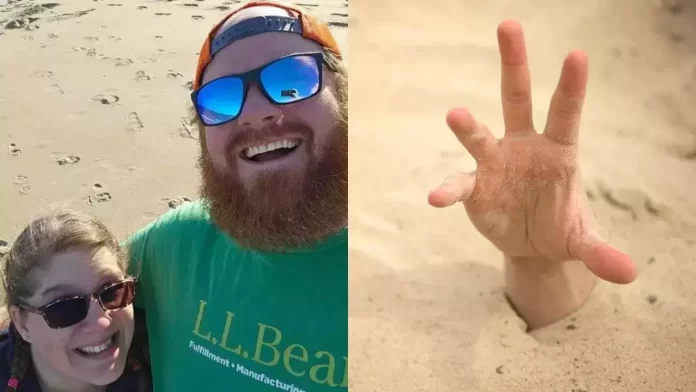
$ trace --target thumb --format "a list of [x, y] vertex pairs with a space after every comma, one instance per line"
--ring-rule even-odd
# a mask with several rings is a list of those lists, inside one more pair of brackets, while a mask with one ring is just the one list
[[582, 261], [591, 272], [601, 279], [618, 284], [626, 284], [630, 283], [636, 279], [637, 273], [636, 267], [630, 256], [611, 246], [597, 235], [591, 234], [585, 239], [581, 240], [581, 242], [570, 248], [570, 256], [574, 259]]
[[463, 201], [469, 198], [474, 188], [476, 179], [476, 172], [471, 172], [469, 173], [463, 172], [448, 176], [437, 188], [429, 193], [428, 201], [431, 206], [439, 208], [448, 207], [460, 201]]

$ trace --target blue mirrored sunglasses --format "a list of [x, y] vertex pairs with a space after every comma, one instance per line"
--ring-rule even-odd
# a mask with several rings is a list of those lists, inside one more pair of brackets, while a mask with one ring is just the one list
[[256, 83], [266, 98], [277, 105], [295, 103], [310, 98], [318, 93], [322, 86], [322, 75], [323, 53], [318, 52], [289, 55], [275, 60], [261, 67], [241, 74], [225, 76], [211, 81], [205, 84], [191, 94], [192, 100], [201, 121], [208, 126], [220, 125], [235, 120], [241, 114], [247, 95], [250, 83]]

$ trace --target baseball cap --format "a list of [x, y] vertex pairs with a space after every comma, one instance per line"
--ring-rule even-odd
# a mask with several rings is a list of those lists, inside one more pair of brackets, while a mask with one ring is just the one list
[[[266, 32], [284, 32], [301, 34], [305, 38], [314, 41], [327, 48], [340, 59], [341, 53], [336, 42], [327, 25], [312, 16], [305, 13], [298, 8], [266, 0], [248, 2], [227, 15], [210, 30], [200, 51], [196, 72], [193, 83], [194, 91], [200, 87], [203, 74], [207, 65], [212, 61], [215, 54], [233, 41], [249, 36]], [[219, 30], [226, 21], [241, 10], [258, 6], [272, 6], [287, 10], [293, 16], [289, 17], [265, 16], [254, 17], [228, 27], [217, 39], [216, 36]]]

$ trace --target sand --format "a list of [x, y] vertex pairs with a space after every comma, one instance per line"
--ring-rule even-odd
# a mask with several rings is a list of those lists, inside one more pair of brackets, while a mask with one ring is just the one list
[[[434, 0], [428, 1], [352, 0], [350, 8], [351, 75], [350, 108], [350, 355], [352, 391], [564, 391], [696, 391], [696, 241], [696, 29], [696, 2], [683, 4], [628, 0], [544, 1], [508, 1]], [[472, 170], [475, 164], [447, 127], [443, 118], [451, 106], [466, 106], [498, 136], [503, 136], [496, 26], [507, 17], [519, 20], [525, 28], [534, 89], [535, 123], [543, 128], [550, 97], [557, 82], [563, 58], [571, 49], [585, 49], [590, 59], [590, 82], [581, 131], [581, 165], [592, 206], [608, 240], [634, 258], [641, 274], [636, 282], [625, 287], [601, 282], [585, 307], [561, 322], [530, 334], [503, 298], [502, 256], [472, 227], [462, 206], [439, 210], [428, 207], [426, 194], [454, 169]]]
[[[696, 111], [696, 5], [677, 6], [631, 0], [573, 2], [433, 0], [426, 3], [385, 0], [352, 0], [348, 14], [345, 0], [305, 2], [332, 25], [351, 62], [350, 313], [351, 387], [353, 391], [691, 391], [695, 384], [696, 252]], [[198, 183], [196, 134], [182, 122], [201, 38], [234, 1], [109, 1], [75, 0], [44, 3], [21, 0], [0, 7], [0, 246], [11, 241], [32, 217], [52, 207], [67, 206], [96, 214], [123, 238], [185, 199], [195, 199]], [[436, 211], [426, 204], [427, 192], [453, 170], [473, 168], [473, 161], [445, 126], [444, 115], [451, 106], [466, 105], [497, 134], [502, 136], [496, 26], [504, 18], [518, 18], [526, 29], [534, 88], [536, 122], [541, 125], [566, 52], [578, 47], [589, 52], [590, 84], [581, 136], [582, 169], [593, 207], [608, 239], [635, 258], [641, 272], [638, 281], [626, 287], [600, 283], [585, 307], [559, 323], [530, 334], [504, 300], [501, 255], [472, 228], [462, 207]]]

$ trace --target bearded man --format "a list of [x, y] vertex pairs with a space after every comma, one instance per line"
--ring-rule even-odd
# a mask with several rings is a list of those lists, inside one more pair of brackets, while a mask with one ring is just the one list
[[242, 391], [347, 391], [348, 254], [347, 245], [347, 76], [339, 48], [326, 25], [298, 9], [269, 1], [250, 2], [226, 16], [208, 35], [201, 50], [192, 94], [193, 116], [200, 133], [201, 198], [172, 210], [127, 240], [131, 255], [131, 273], [139, 278], [137, 307], [145, 308], [155, 391], [229, 390]]

